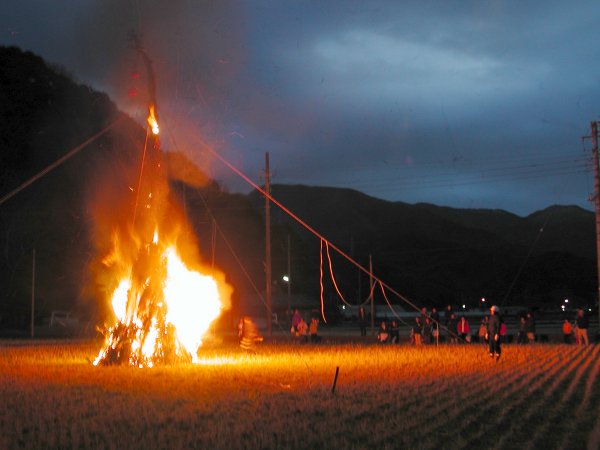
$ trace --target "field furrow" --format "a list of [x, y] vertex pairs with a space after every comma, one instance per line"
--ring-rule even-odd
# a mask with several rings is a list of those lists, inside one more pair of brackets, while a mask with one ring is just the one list
[[[591, 353], [588, 348], [581, 352], [570, 360], [570, 367], [565, 370], [562, 376], [556, 377], [551, 386], [550, 390], [560, 392], [559, 385], [563, 385], [568, 382], [566, 389], [562, 390], [562, 394], [559, 399], [552, 404], [551, 407], [544, 409], [544, 416], [545, 420], [534, 429], [530, 434], [529, 440], [526, 448], [532, 449], [543, 448], [564, 448], [564, 438], [569, 435], [569, 429], [574, 419], [572, 411], [577, 400], [575, 392], [580, 386], [580, 381], [596, 358], [600, 347], [596, 347]], [[593, 379], [597, 376], [593, 374]]]
[[[149, 449], [158, 448], [246, 448], [311, 449], [320, 448], [395, 449], [400, 448], [441, 449], [484, 448], [597, 448], [600, 441], [600, 389], [600, 346], [579, 347], [562, 345], [506, 345], [500, 362], [489, 359], [483, 347], [472, 345], [415, 348], [410, 346], [311, 346], [263, 345], [251, 356], [230, 345], [203, 350], [202, 364], [138, 369], [127, 367], [93, 367], [87, 360], [97, 350], [93, 344], [75, 345], [64, 342], [51, 344], [0, 345], [0, 449], [67, 448]], [[336, 366], [340, 368], [335, 394], [331, 388]]]
[[[465, 383], [455, 386], [455, 394], [449, 404], [439, 411], [444, 413], [437, 416], [431, 425], [431, 433], [443, 436], [445, 442], [452, 444], [458, 444], [464, 441], [465, 426], [469, 426], [472, 432], [479, 428], [484, 422], [482, 417], [489, 408], [494, 408], [490, 404], [489, 392], [497, 389], [495, 375], [483, 372], [477, 383]], [[529, 382], [530, 378], [527, 371], [517, 369], [501, 377], [504, 388], [504, 395], [509, 396], [510, 392], [519, 390], [521, 385]], [[540, 362], [541, 367], [545, 362]]]
[[[495, 443], [494, 448], [501, 449], [505, 448], [526, 447], [534, 428], [545, 422], [545, 417], [552, 409], [556, 403], [557, 388], [574, 369], [571, 359], [557, 353], [559, 363], [554, 365], [547, 372], [538, 376], [534, 383], [521, 392], [515, 406], [511, 405], [511, 409], [518, 410], [518, 413], [510, 416], [505, 416], [497, 423], [497, 427], [502, 427], [505, 431], [502, 437]], [[532, 429], [532, 424], [536, 425]]]
[[522, 401], [522, 394], [523, 390], [544, 381], [535, 376], [540, 373], [551, 374], [553, 369], [561, 362], [557, 355], [546, 358], [527, 358], [519, 363], [512, 364], [505, 359], [499, 371], [488, 373], [488, 388], [476, 404], [470, 405], [470, 414], [464, 414], [459, 422], [453, 428], [453, 434], [447, 438], [459, 443], [461, 447], [468, 447], [471, 442], [478, 442], [488, 433], [490, 428], [494, 427], [506, 417], [514, 414], [514, 410], [518, 409]]
[[[406, 446], [420, 446], [427, 447], [423, 441], [423, 437], [414, 431], [423, 427], [423, 423], [427, 423], [428, 429], [428, 435], [449, 435], [454, 429], [455, 421], [476, 407], [478, 401], [484, 398], [493, 383], [487, 373], [481, 369], [466, 373], [462, 372], [453, 376], [439, 375], [437, 386], [424, 393], [415, 393], [409, 403], [404, 403], [398, 406], [410, 412], [411, 416], [418, 417], [418, 421], [406, 421], [402, 428], [403, 433], [402, 444]], [[489, 361], [487, 356], [482, 357], [483, 352], [480, 347], [468, 347], [468, 358], [476, 358], [478, 365], [494, 371], [499, 367], [494, 361]], [[509, 374], [506, 381], [512, 382], [525, 375], [525, 371], [517, 371]], [[525, 365], [527, 361], [517, 361], [516, 366]], [[547, 364], [548, 360], [540, 360], [538, 364]], [[385, 444], [387, 439], [384, 435], [380, 443]], [[449, 346], [446, 350], [452, 352], [453, 348]]]
[[591, 432], [588, 437], [587, 444], [587, 449], [596, 449], [600, 448], [600, 402], [597, 402], [596, 405], [595, 418], [591, 428]]
[[[586, 443], [585, 430], [594, 426], [595, 421], [593, 417], [595, 413], [595, 406], [600, 398], [600, 392], [597, 386], [597, 382], [600, 371], [600, 361], [598, 358], [600, 347], [596, 346], [592, 350], [588, 347], [588, 365], [592, 365], [592, 368], [586, 372], [588, 375], [582, 387], [579, 383], [579, 387], [580, 394], [575, 401], [571, 402], [570, 407], [566, 412], [569, 416], [569, 420], [564, 421], [563, 426], [565, 431], [559, 444], [556, 448], [580, 447], [583, 448]], [[589, 448], [599, 448], [597, 447], [588, 447]]]

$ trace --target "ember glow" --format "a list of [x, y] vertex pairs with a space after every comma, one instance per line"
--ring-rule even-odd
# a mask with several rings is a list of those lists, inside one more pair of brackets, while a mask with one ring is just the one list
[[[114, 224], [108, 252], [101, 257], [102, 276], [116, 322], [104, 331], [105, 342], [93, 365], [126, 364], [141, 367], [151, 367], [155, 365], [197, 361], [202, 339], [222, 310], [228, 307], [232, 288], [226, 283], [224, 275], [213, 267], [204, 267], [200, 261], [194, 236], [180, 207], [171, 194], [167, 177], [162, 168], [158, 129], [154, 107], [149, 108], [148, 123], [154, 133], [141, 153], [137, 188], [133, 192], [135, 198], [124, 217], [116, 216], [102, 219]], [[127, 186], [125, 195], [131, 195], [131, 189]], [[110, 215], [112, 211], [109, 206], [106, 213]]]
[[164, 290], [164, 295], [167, 300], [168, 307], [166, 321], [174, 325], [179, 339], [189, 353], [195, 356], [198, 348], [202, 343], [201, 338], [208, 330], [212, 321], [219, 316], [221, 308], [218, 287], [215, 279], [207, 275], [203, 275], [188, 269], [177, 255], [174, 248], [169, 248], [166, 253], [167, 265], [167, 275]]
[[148, 123], [154, 135], [158, 135], [159, 133], [159, 127], [158, 122], [156, 118], [155, 108], [154, 105], [150, 105], [149, 110], [149, 114], [147, 120]]
[[[132, 276], [125, 277], [119, 283], [112, 296], [113, 310], [118, 322], [109, 331], [105, 345], [93, 364], [104, 363], [110, 364], [122, 362], [143, 367], [152, 367], [155, 362], [171, 362], [190, 359], [197, 363], [197, 352], [202, 343], [201, 337], [208, 331], [211, 324], [220, 314], [222, 307], [217, 279], [208, 275], [204, 275], [188, 268], [179, 257], [174, 247], [168, 247], [157, 261], [160, 274], [164, 273], [163, 288], [150, 304], [142, 295], [136, 295], [132, 290]], [[142, 291], [151, 290], [152, 279], [147, 278], [142, 285]], [[124, 347], [123, 340], [127, 343]]]

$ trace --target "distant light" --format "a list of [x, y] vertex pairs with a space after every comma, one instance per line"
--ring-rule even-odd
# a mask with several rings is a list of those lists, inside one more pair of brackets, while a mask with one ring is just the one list
[[485, 302], [487, 300], [485, 298], [481, 298], [481, 302]]
[[567, 303], [570, 301], [567, 299], [565, 299], [564, 302]]
[[346, 306], [344, 305], [342, 305], [342, 309], [345, 310], [346, 308]]
[[289, 282], [290, 279], [288, 275], [283, 275], [282, 280], [285, 282]]
[[593, 310], [590, 308], [587, 310], [590, 312]]
[[464, 303], [462, 306], [463, 309], [466, 309], [466, 305]]

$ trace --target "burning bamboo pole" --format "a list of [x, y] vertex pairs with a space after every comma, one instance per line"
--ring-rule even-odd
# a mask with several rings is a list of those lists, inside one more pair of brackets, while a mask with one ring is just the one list
[[[223, 288], [215, 279], [189, 270], [177, 255], [178, 238], [177, 233], [183, 225], [176, 224], [173, 204], [159, 140], [158, 111], [156, 105], [156, 88], [151, 60], [141, 46], [138, 40], [134, 38], [134, 47], [140, 53], [147, 71], [149, 96], [147, 135], [141, 157], [136, 196], [128, 236], [115, 239], [116, 245], [126, 245], [128, 257], [126, 268], [121, 270], [121, 281], [113, 296], [113, 307], [118, 318], [116, 325], [105, 330], [105, 345], [94, 362], [95, 365], [127, 364], [143, 367], [150, 367], [157, 363], [190, 362], [196, 357], [195, 352], [201, 343], [202, 330], [186, 324], [196, 314], [209, 313], [208, 326], [203, 322], [203, 327], [207, 328], [220, 311], [222, 304], [220, 300]], [[187, 299], [190, 305], [197, 308], [199, 301], [207, 302], [205, 311], [187, 310], [182, 309], [182, 299]], [[171, 280], [174, 273], [179, 275], [178, 281]], [[167, 292], [172, 299], [167, 301]]]

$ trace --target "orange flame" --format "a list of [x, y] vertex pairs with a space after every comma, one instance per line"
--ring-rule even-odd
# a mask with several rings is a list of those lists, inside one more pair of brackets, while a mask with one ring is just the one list
[[149, 108], [149, 114], [147, 120], [147, 121], [149, 125], [152, 130], [153, 134], [158, 135], [159, 133], [159, 128], [158, 121], [156, 117], [155, 109], [154, 105], [150, 105]]
[[175, 249], [171, 247], [166, 251], [167, 265], [167, 277], [165, 282], [164, 291], [165, 300], [168, 306], [166, 322], [173, 324], [177, 331], [177, 337], [195, 361], [197, 355], [197, 351], [202, 343], [201, 339], [209, 329], [210, 325], [220, 314], [222, 306], [216, 280], [208, 275], [203, 275], [187, 268], [176, 253]]
[[[160, 354], [164, 350], [167, 334], [172, 333], [174, 353], [191, 355], [192, 362], [198, 362], [198, 351], [202, 343], [202, 338], [227, 304], [232, 290], [217, 273], [216, 278], [191, 269], [182, 261], [173, 245], [165, 247], [160, 256], [158, 265], [166, 269], [159, 300], [154, 303], [148, 303], [147, 291], [152, 289], [153, 280], [149, 277], [143, 280], [142, 286], [132, 287], [134, 278], [131, 272], [122, 277], [113, 293], [111, 299], [113, 311], [118, 321], [109, 331], [104, 347], [100, 352], [93, 364], [105, 363], [110, 364], [119, 361], [124, 332], [132, 334], [128, 339], [128, 347], [127, 363], [141, 367], [152, 367]], [[156, 232], [153, 240], [157, 239]]]
[[[102, 219], [112, 223], [113, 233], [110, 250], [101, 260], [103, 285], [111, 287], [107, 290], [116, 321], [105, 333], [105, 342], [93, 365], [124, 363], [140, 367], [151, 367], [157, 363], [169, 363], [183, 361], [196, 361], [203, 337], [222, 310], [229, 307], [232, 289], [221, 272], [214, 269], [202, 271], [193, 232], [187, 227], [185, 217], [171, 195], [168, 180], [162, 168], [158, 138], [154, 138], [154, 144], [142, 160], [142, 168], [136, 195], [146, 199], [142, 210], [134, 206], [133, 222], [127, 214], [117, 218], [114, 208], [106, 206], [107, 216]], [[156, 135], [158, 131], [154, 106], [150, 106], [148, 122]], [[108, 236], [103, 234], [100, 239], [105, 240]]]

